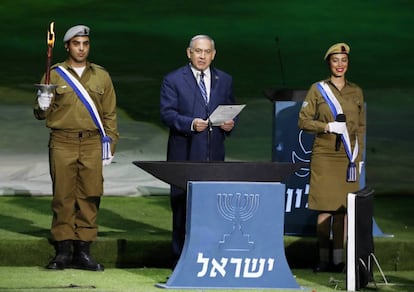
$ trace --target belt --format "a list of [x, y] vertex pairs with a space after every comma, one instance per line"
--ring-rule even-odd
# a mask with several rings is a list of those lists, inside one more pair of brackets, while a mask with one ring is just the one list
[[88, 130], [76, 132], [61, 130], [52, 130], [53, 133], [58, 133], [56, 134], [62, 135], [68, 138], [84, 138], [94, 136], [99, 134], [99, 130]]

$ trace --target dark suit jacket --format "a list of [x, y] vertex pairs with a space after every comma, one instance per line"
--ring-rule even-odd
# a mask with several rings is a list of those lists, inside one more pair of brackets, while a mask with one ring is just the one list
[[164, 124], [170, 128], [167, 153], [167, 160], [172, 161], [223, 161], [225, 157], [225, 152], [224, 141], [227, 133], [218, 127], [212, 127], [212, 131], [195, 132], [191, 131], [191, 124], [194, 118], [198, 118], [207, 119], [218, 105], [235, 103], [233, 94], [232, 77], [226, 73], [217, 69], [210, 67], [211, 73], [211, 80], [210, 103], [206, 105], [189, 64], [166, 75], [161, 86], [160, 101], [160, 107], [161, 119]]

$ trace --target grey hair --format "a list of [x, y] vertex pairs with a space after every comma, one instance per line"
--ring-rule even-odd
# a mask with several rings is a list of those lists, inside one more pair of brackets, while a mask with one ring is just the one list
[[189, 43], [189, 44], [188, 48], [192, 49], [195, 41], [199, 39], [208, 39], [211, 43], [213, 49], [215, 49], [215, 44], [214, 40], [209, 36], [207, 35], [203, 35], [199, 34], [201, 35], [197, 35], [193, 37], [192, 38]]

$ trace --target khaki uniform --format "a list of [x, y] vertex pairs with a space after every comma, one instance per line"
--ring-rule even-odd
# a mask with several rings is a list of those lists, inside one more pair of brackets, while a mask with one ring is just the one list
[[102, 140], [98, 129], [86, 108], [74, 91], [53, 68], [60, 65], [64, 67], [78, 79], [88, 92], [95, 104], [107, 135], [112, 138], [111, 149], [113, 154], [115, 150], [115, 145], [118, 140], [116, 108], [116, 96], [111, 79], [106, 70], [96, 64], [88, 63], [80, 79], [75, 72], [67, 63], [63, 62], [53, 66], [50, 77], [50, 83], [59, 86], [55, 89], [53, 99], [50, 106], [46, 111], [42, 111], [36, 102], [34, 106], [34, 114], [37, 119], [46, 119], [46, 126], [51, 129], [49, 144], [50, 172], [53, 185], [53, 198], [52, 203], [53, 217], [51, 231], [54, 241], [71, 240], [92, 241], [96, 238], [98, 229], [96, 222], [100, 199], [103, 193], [102, 156]]
[[[357, 171], [357, 182], [351, 183], [346, 182], [346, 174], [349, 161], [342, 143], [339, 151], [335, 151], [336, 134], [326, 133], [324, 131], [326, 124], [335, 120], [328, 105], [320, 93], [315, 83], [310, 88], [300, 111], [298, 125], [300, 129], [316, 134], [312, 151], [310, 170], [311, 168], [310, 187], [308, 201], [310, 209], [321, 211], [335, 211], [346, 206], [346, 200], [348, 192], [353, 192], [359, 190], [359, 171]], [[346, 123], [353, 151], [357, 135], [359, 146], [359, 153], [355, 162], [358, 170], [364, 149], [365, 127], [366, 122], [365, 117], [364, 98], [361, 88], [355, 84], [347, 81], [343, 89], [340, 91], [329, 81], [325, 80], [338, 100], [346, 117]]]

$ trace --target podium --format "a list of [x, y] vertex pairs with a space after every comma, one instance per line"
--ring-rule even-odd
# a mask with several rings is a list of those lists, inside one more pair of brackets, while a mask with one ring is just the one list
[[166, 182], [187, 190], [187, 207], [186, 238], [180, 258], [172, 274], [166, 284], [157, 284], [159, 288], [176, 289], [224, 289], [243, 288], [270, 289], [300, 289], [291, 272], [286, 259], [283, 240], [284, 222], [285, 186], [281, 182], [301, 166], [288, 163], [246, 162], [172, 162], [150, 161], [133, 161], [135, 165]]
[[133, 161], [133, 164], [149, 173], [155, 177], [167, 183], [181, 188], [186, 190], [188, 181], [239, 181], [262, 182], [282, 182], [292, 174], [304, 166], [301, 163], [277, 162], [194, 162], [154, 161]]

